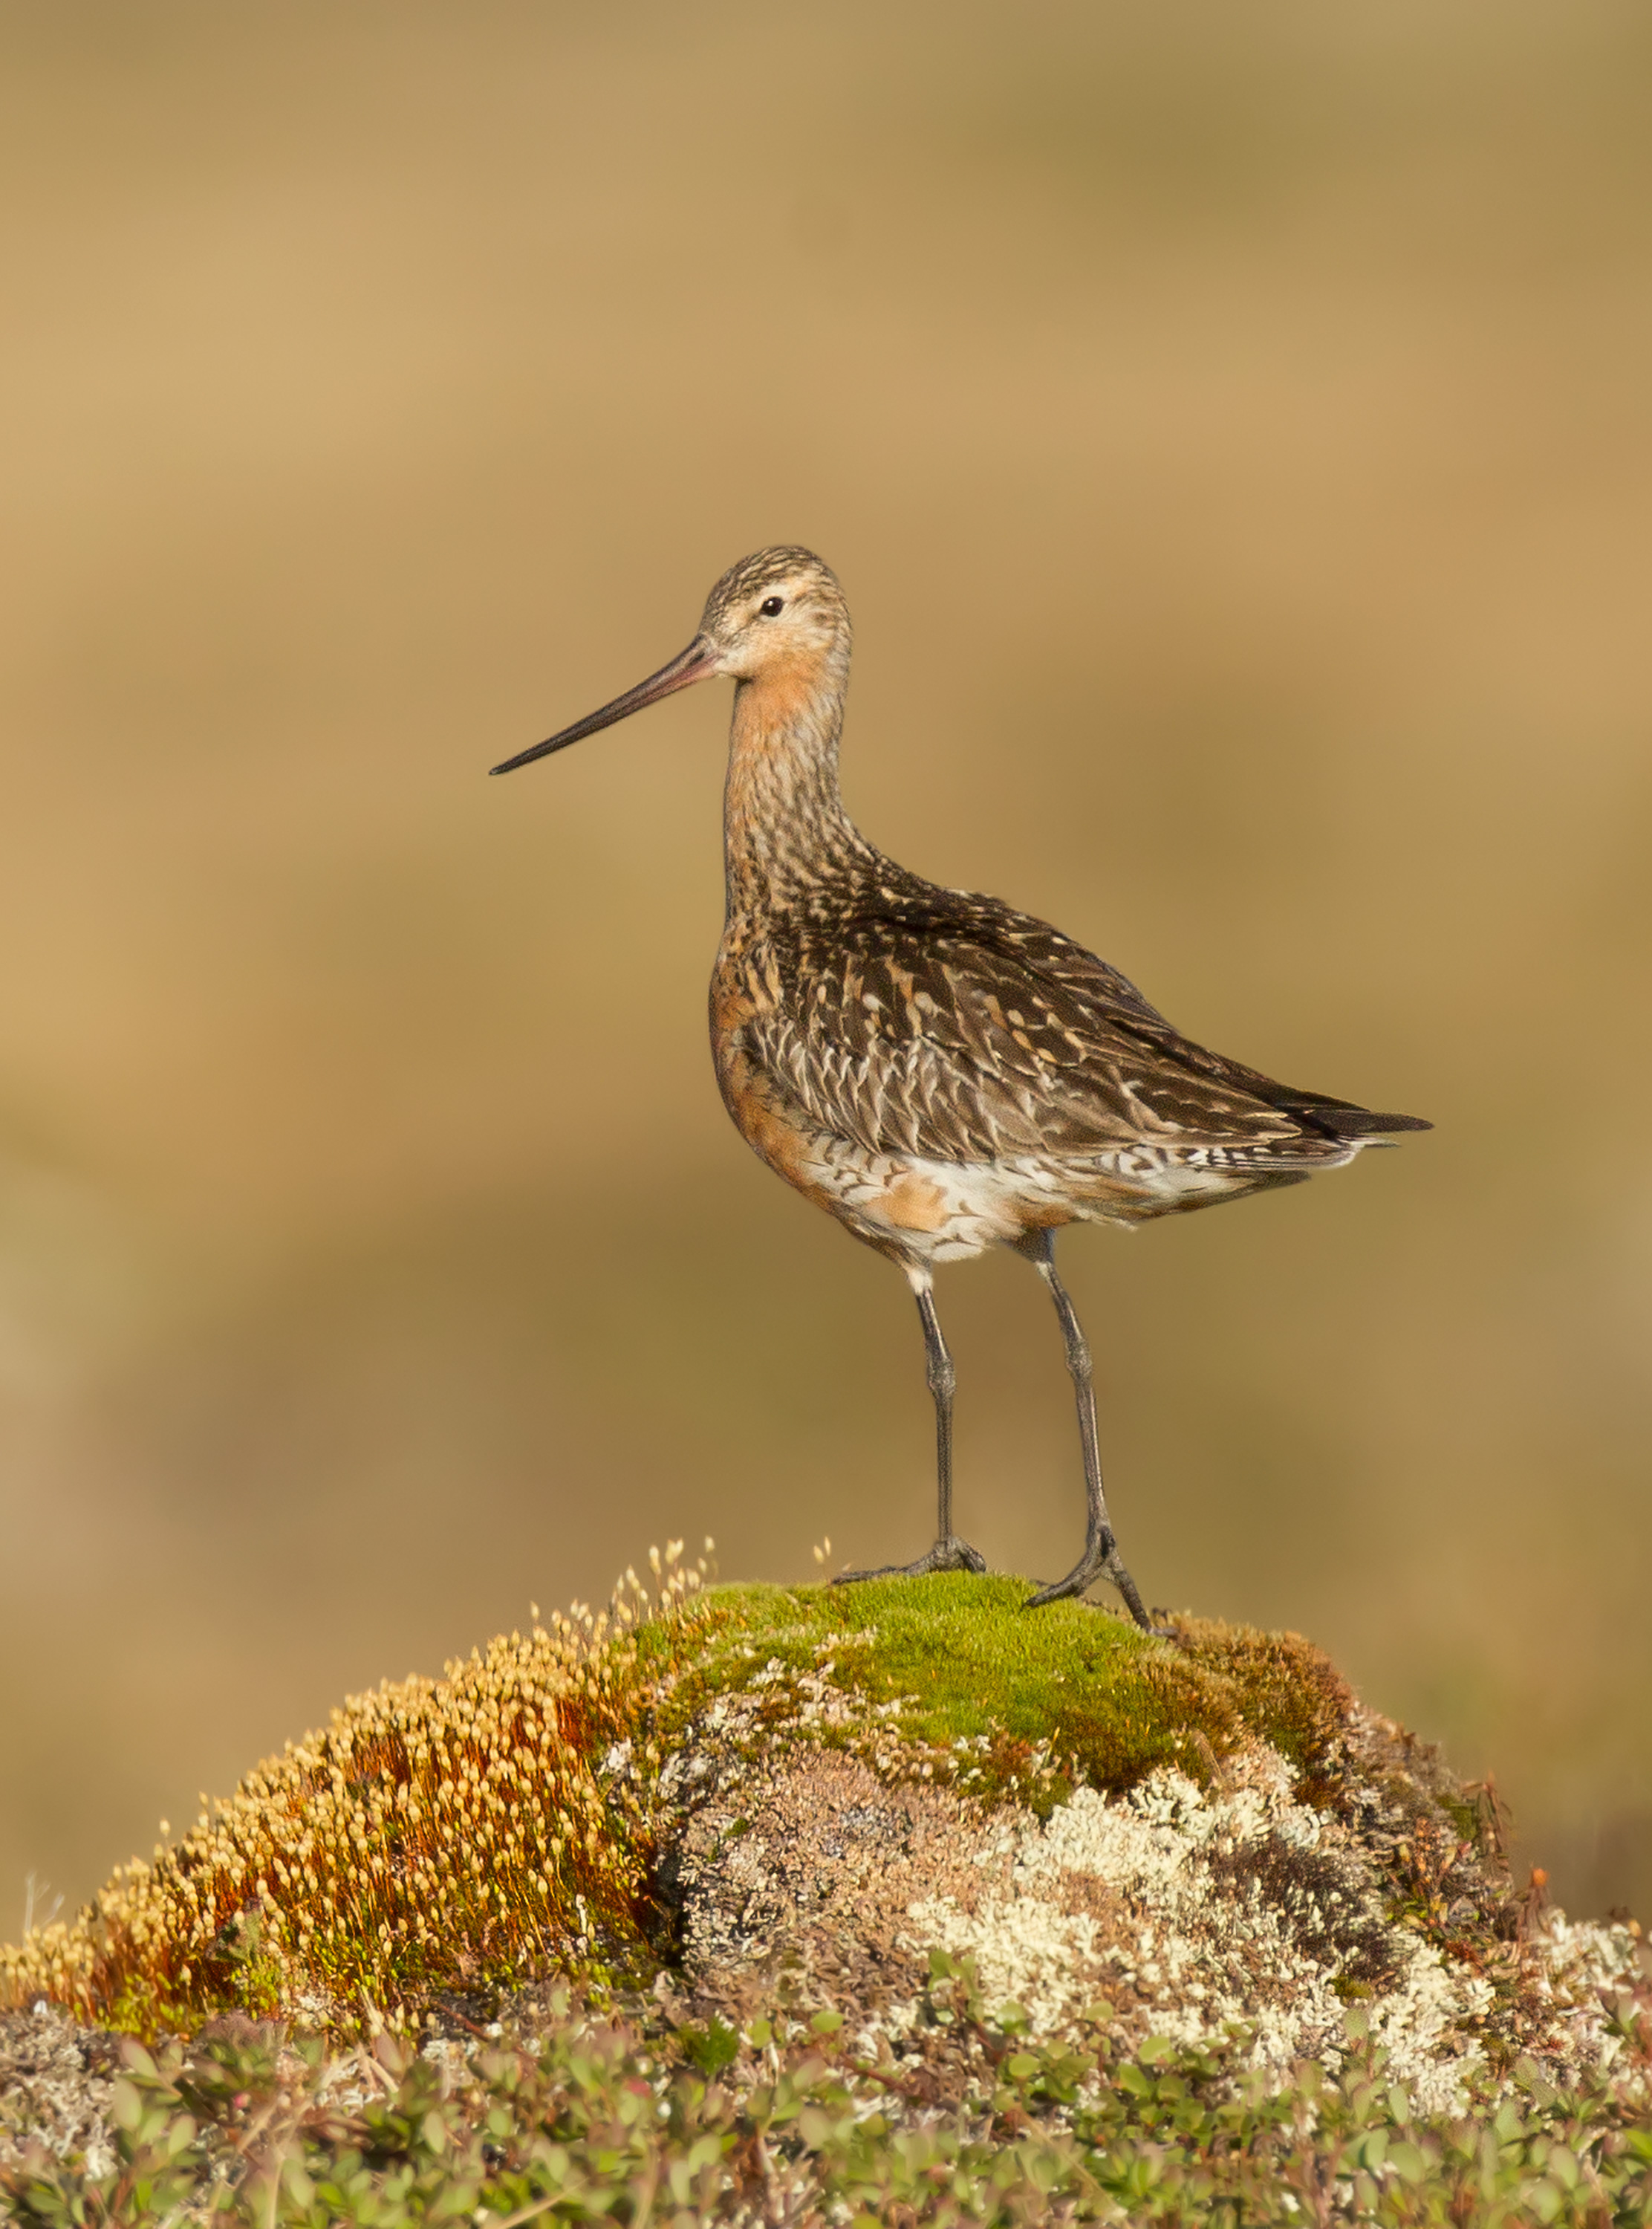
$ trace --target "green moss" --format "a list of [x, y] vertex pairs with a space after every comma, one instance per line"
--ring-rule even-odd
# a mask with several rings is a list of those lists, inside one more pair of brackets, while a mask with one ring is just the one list
[[797, 1679], [817, 1673], [868, 1710], [879, 1705], [891, 1731], [937, 1768], [986, 1798], [1012, 1794], [1046, 1812], [1079, 1783], [1116, 1791], [1170, 1763], [1205, 1785], [1246, 1739], [1265, 1739], [1321, 1782], [1331, 1773], [1349, 1694], [1325, 1658], [1296, 1635], [1267, 1635], [1190, 1618], [1177, 1621], [1172, 1640], [1146, 1636], [1123, 1618], [1070, 1601], [1028, 1612], [1026, 1580], [951, 1574], [864, 1582], [848, 1588], [739, 1585], [717, 1588], [703, 1597], [704, 1635], [689, 1666], [677, 1673], [663, 1718], [668, 1739], [719, 1693], [770, 1690], [774, 1725], [794, 1714]]

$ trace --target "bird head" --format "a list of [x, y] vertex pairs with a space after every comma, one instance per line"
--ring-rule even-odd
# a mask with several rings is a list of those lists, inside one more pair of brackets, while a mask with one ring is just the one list
[[491, 769], [494, 774], [511, 771], [589, 736], [697, 681], [723, 673], [746, 684], [784, 677], [803, 681], [829, 661], [847, 661], [851, 633], [848, 607], [836, 577], [821, 559], [800, 546], [775, 546], [753, 553], [728, 569], [710, 592], [695, 638], [671, 662], [630, 691], [568, 728]]
[[814, 661], [845, 643], [849, 633], [848, 611], [837, 579], [822, 560], [804, 548], [782, 545], [760, 550], [732, 567], [714, 587], [702, 613], [699, 639], [716, 647], [717, 670], [744, 680], [758, 679], [778, 665]]

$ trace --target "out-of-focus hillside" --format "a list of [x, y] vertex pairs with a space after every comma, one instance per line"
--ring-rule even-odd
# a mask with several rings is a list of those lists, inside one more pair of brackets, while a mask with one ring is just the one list
[[[714, 1533], [726, 1573], [797, 1577], [823, 1532], [855, 1561], [914, 1551], [928, 1538], [930, 1423], [917, 1331], [901, 1282], [760, 1170], [725, 1124], [703, 1047], [703, 987], [720, 915], [720, 703], [707, 690], [501, 785], [484, 768], [637, 678], [681, 646], [718, 570], [765, 539], [805, 540], [840, 570], [860, 630], [845, 788], [869, 834], [925, 873], [999, 891], [1105, 950], [1190, 1033], [1299, 1082], [1433, 1117], [1437, 1133], [1311, 1187], [1132, 1237], [1078, 1234], [1064, 1263], [1098, 1352], [1112, 1503], [1149, 1599], [1313, 1634], [1379, 1704], [1489, 1762], [1572, 1909], [1652, 1900], [1649, 1074], [1652, 682], [1643, 649], [1652, 473], [1652, 25], [1633, 7], [1441, 4], [797, 12], [293, 3], [275, 16], [69, 0], [0, 22], [0, 223], [9, 303], [0, 986], [0, 1890], [15, 1933], [30, 1869], [70, 1898], [333, 1698], [607, 1582], [653, 1539]], [[1081, 1525], [1077, 1459], [1055, 1327], [1025, 1266], [1006, 1258], [942, 1282], [960, 1373], [960, 1519], [1000, 1566], [1065, 1569]]]

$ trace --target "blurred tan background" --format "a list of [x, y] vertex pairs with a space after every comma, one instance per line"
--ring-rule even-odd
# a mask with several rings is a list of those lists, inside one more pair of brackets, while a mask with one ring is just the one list
[[[704, 985], [720, 923], [722, 698], [709, 688], [503, 784], [484, 769], [640, 678], [686, 641], [714, 575], [765, 540], [805, 540], [839, 568], [860, 629], [845, 789], [867, 832], [912, 866], [1044, 913], [1117, 960], [1192, 1035], [1297, 1082], [1435, 1118], [1437, 1133], [1304, 1189], [1134, 1235], [1075, 1234], [1065, 1265], [1098, 1352], [1113, 1509], [1148, 1599], [1306, 1630], [1386, 1707], [1498, 1781], [1573, 1906], [1652, 1905], [1652, 16], [1596, 0], [792, 7], [286, 0], [280, 8], [17, 0], [0, 11], [0, 244], [4, 275], [3, 810], [0, 830], [0, 1935], [19, 1929], [29, 1872], [70, 1900], [342, 1697], [607, 1585], [654, 1540], [715, 1534], [725, 1575], [813, 1576], [812, 1542], [861, 1562], [918, 1551], [931, 1537], [931, 1423], [917, 1324], [902, 1282], [764, 1172], [725, 1123], [703, 1043]], [[941, 1281], [961, 1375], [960, 1519], [997, 1564], [1053, 1576], [1081, 1537], [1079, 1462], [1055, 1324], [1026, 1267], [1006, 1256]]]

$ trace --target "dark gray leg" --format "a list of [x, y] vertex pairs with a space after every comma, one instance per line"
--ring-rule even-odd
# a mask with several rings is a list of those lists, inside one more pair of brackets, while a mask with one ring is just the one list
[[925, 1336], [927, 1379], [936, 1409], [938, 1492], [938, 1536], [931, 1551], [911, 1564], [840, 1572], [831, 1583], [841, 1584], [882, 1576], [919, 1576], [938, 1571], [965, 1570], [982, 1574], [986, 1568], [983, 1558], [973, 1547], [953, 1534], [951, 1527], [952, 1467], [952, 1417], [956, 1371], [938, 1322], [930, 1280], [912, 1280]]
[[1027, 1607], [1037, 1607], [1061, 1598], [1080, 1596], [1096, 1578], [1105, 1576], [1121, 1594], [1133, 1620], [1143, 1631], [1154, 1631], [1132, 1578], [1119, 1557], [1110, 1524], [1103, 1487], [1090, 1352], [1068, 1294], [1054, 1270], [1053, 1234], [1048, 1230], [1029, 1236], [1020, 1248], [1035, 1265], [1052, 1294], [1062, 1326], [1067, 1366], [1073, 1383], [1081, 1441], [1087, 1500], [1086, 1544], [1083, 1556], [1067, 1577], [1040, 1590], [1029, 1598]]

